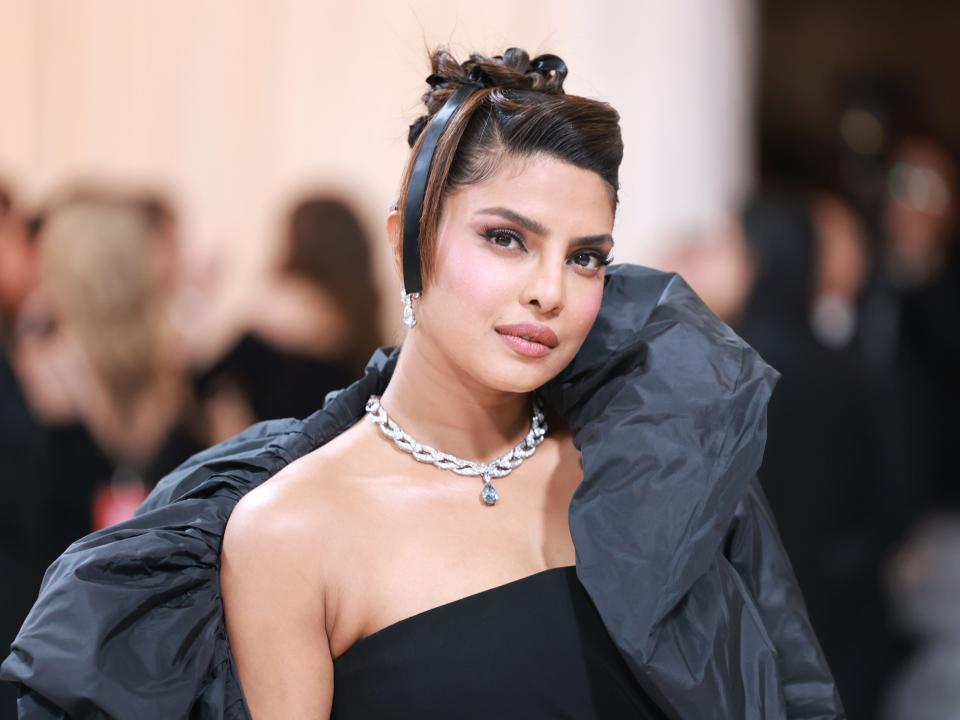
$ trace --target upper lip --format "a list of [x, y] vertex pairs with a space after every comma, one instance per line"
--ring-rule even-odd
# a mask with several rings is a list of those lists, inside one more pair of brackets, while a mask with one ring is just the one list
[[548, 327], [544, 325], [532, 323], [520, 323], [516, 324], [500, 325], [494, 327], [496, 331], [503, 334], [525, 338], [539, 343], [552, 348], [558, 346], [559, 340], [555, 332]]

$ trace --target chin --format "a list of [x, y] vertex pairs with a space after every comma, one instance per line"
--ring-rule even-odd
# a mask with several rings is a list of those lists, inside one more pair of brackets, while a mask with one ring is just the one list
[[557, 367], [556, 361], [526, 361], [521, 359], [517, 361], [511, 360], [504, 362], [497, 363], [496, 371], [491, 374], [489, 366], [485, 372], [485, 381], [489, 386], [505, 392], [520, 393], [529, 393], [539, 388], [554, 378], [565, 367], [566, 363]]

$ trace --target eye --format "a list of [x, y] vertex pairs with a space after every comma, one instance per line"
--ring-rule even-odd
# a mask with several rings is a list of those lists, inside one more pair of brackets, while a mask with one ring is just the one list
[[483, 235], [494, 245], [500, 248], [512, 250], [521, 249], [525, 249], [522, 237], [516, 232], [508, 229], [500, 228], [496, 228], [484, 231]]
[[603, 255], [597, 252], [591, 251], [579, 252], [570, 257], [570, 261], [575, 265], [588, 270], [597, 270], [601, 267], [608, 265], [612, 262], [612, 255]]

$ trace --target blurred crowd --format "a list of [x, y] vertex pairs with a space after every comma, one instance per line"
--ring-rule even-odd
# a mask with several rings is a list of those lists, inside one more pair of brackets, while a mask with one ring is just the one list
[[[341, 198], [324, 195], [304, 197], [289, 212], [279, 261], [261, 288], [253, 288], [233, 344], [212, 362], [190, 342], [197, 318], [205, 312], [217, 283], [186, 268], [175, 208], [160, 194], [86, 185], [60, 192], [40, 207], [22, 207], [10, 186], [0, 186], [0, 446], [4, 499], [0, 507], [0, 574], [4, 579], [0, 624], [4, 645], [9, 645], [36, 596], [45, 568], [73, 541], [92, 531], [128, 518], [158, 480], [192, 454], [263, 419], [307, 416], [322, 405], [325, 394], [353, 380], [378, 344], [378, 302], [372, 274], [370, 244], [353, 209]], [[4, 684], [0, 717], [14, 717], [14, 689]]]
[[960, 269], [956, 158], [938, 138], [916, 130], [889, 133], [885, 142], [875, 141], [880, 121], [870, 124], [862, 116], [860, 126], [848, 127], [832, 183], [769, 182], [736, 217], [683, 245], [668, 262], [688, 279], [713, 309], [782, 373], [768, 412], [768, 442], [759, 474], [850, 717], [937, 720], [955, 717], [960, 705], [960, 467], [956, 416], [960, 401]]

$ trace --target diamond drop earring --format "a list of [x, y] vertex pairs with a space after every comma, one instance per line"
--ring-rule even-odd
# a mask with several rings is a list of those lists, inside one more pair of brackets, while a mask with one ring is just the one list
[[413, 308], [412, 299], [420, 297], [420, 292], [408, 293], [401, 289], [401, 297], [403, 305], [403, 311], [402, 315], [403, 323], [409, 328], [415, 327], [416, 319]]

